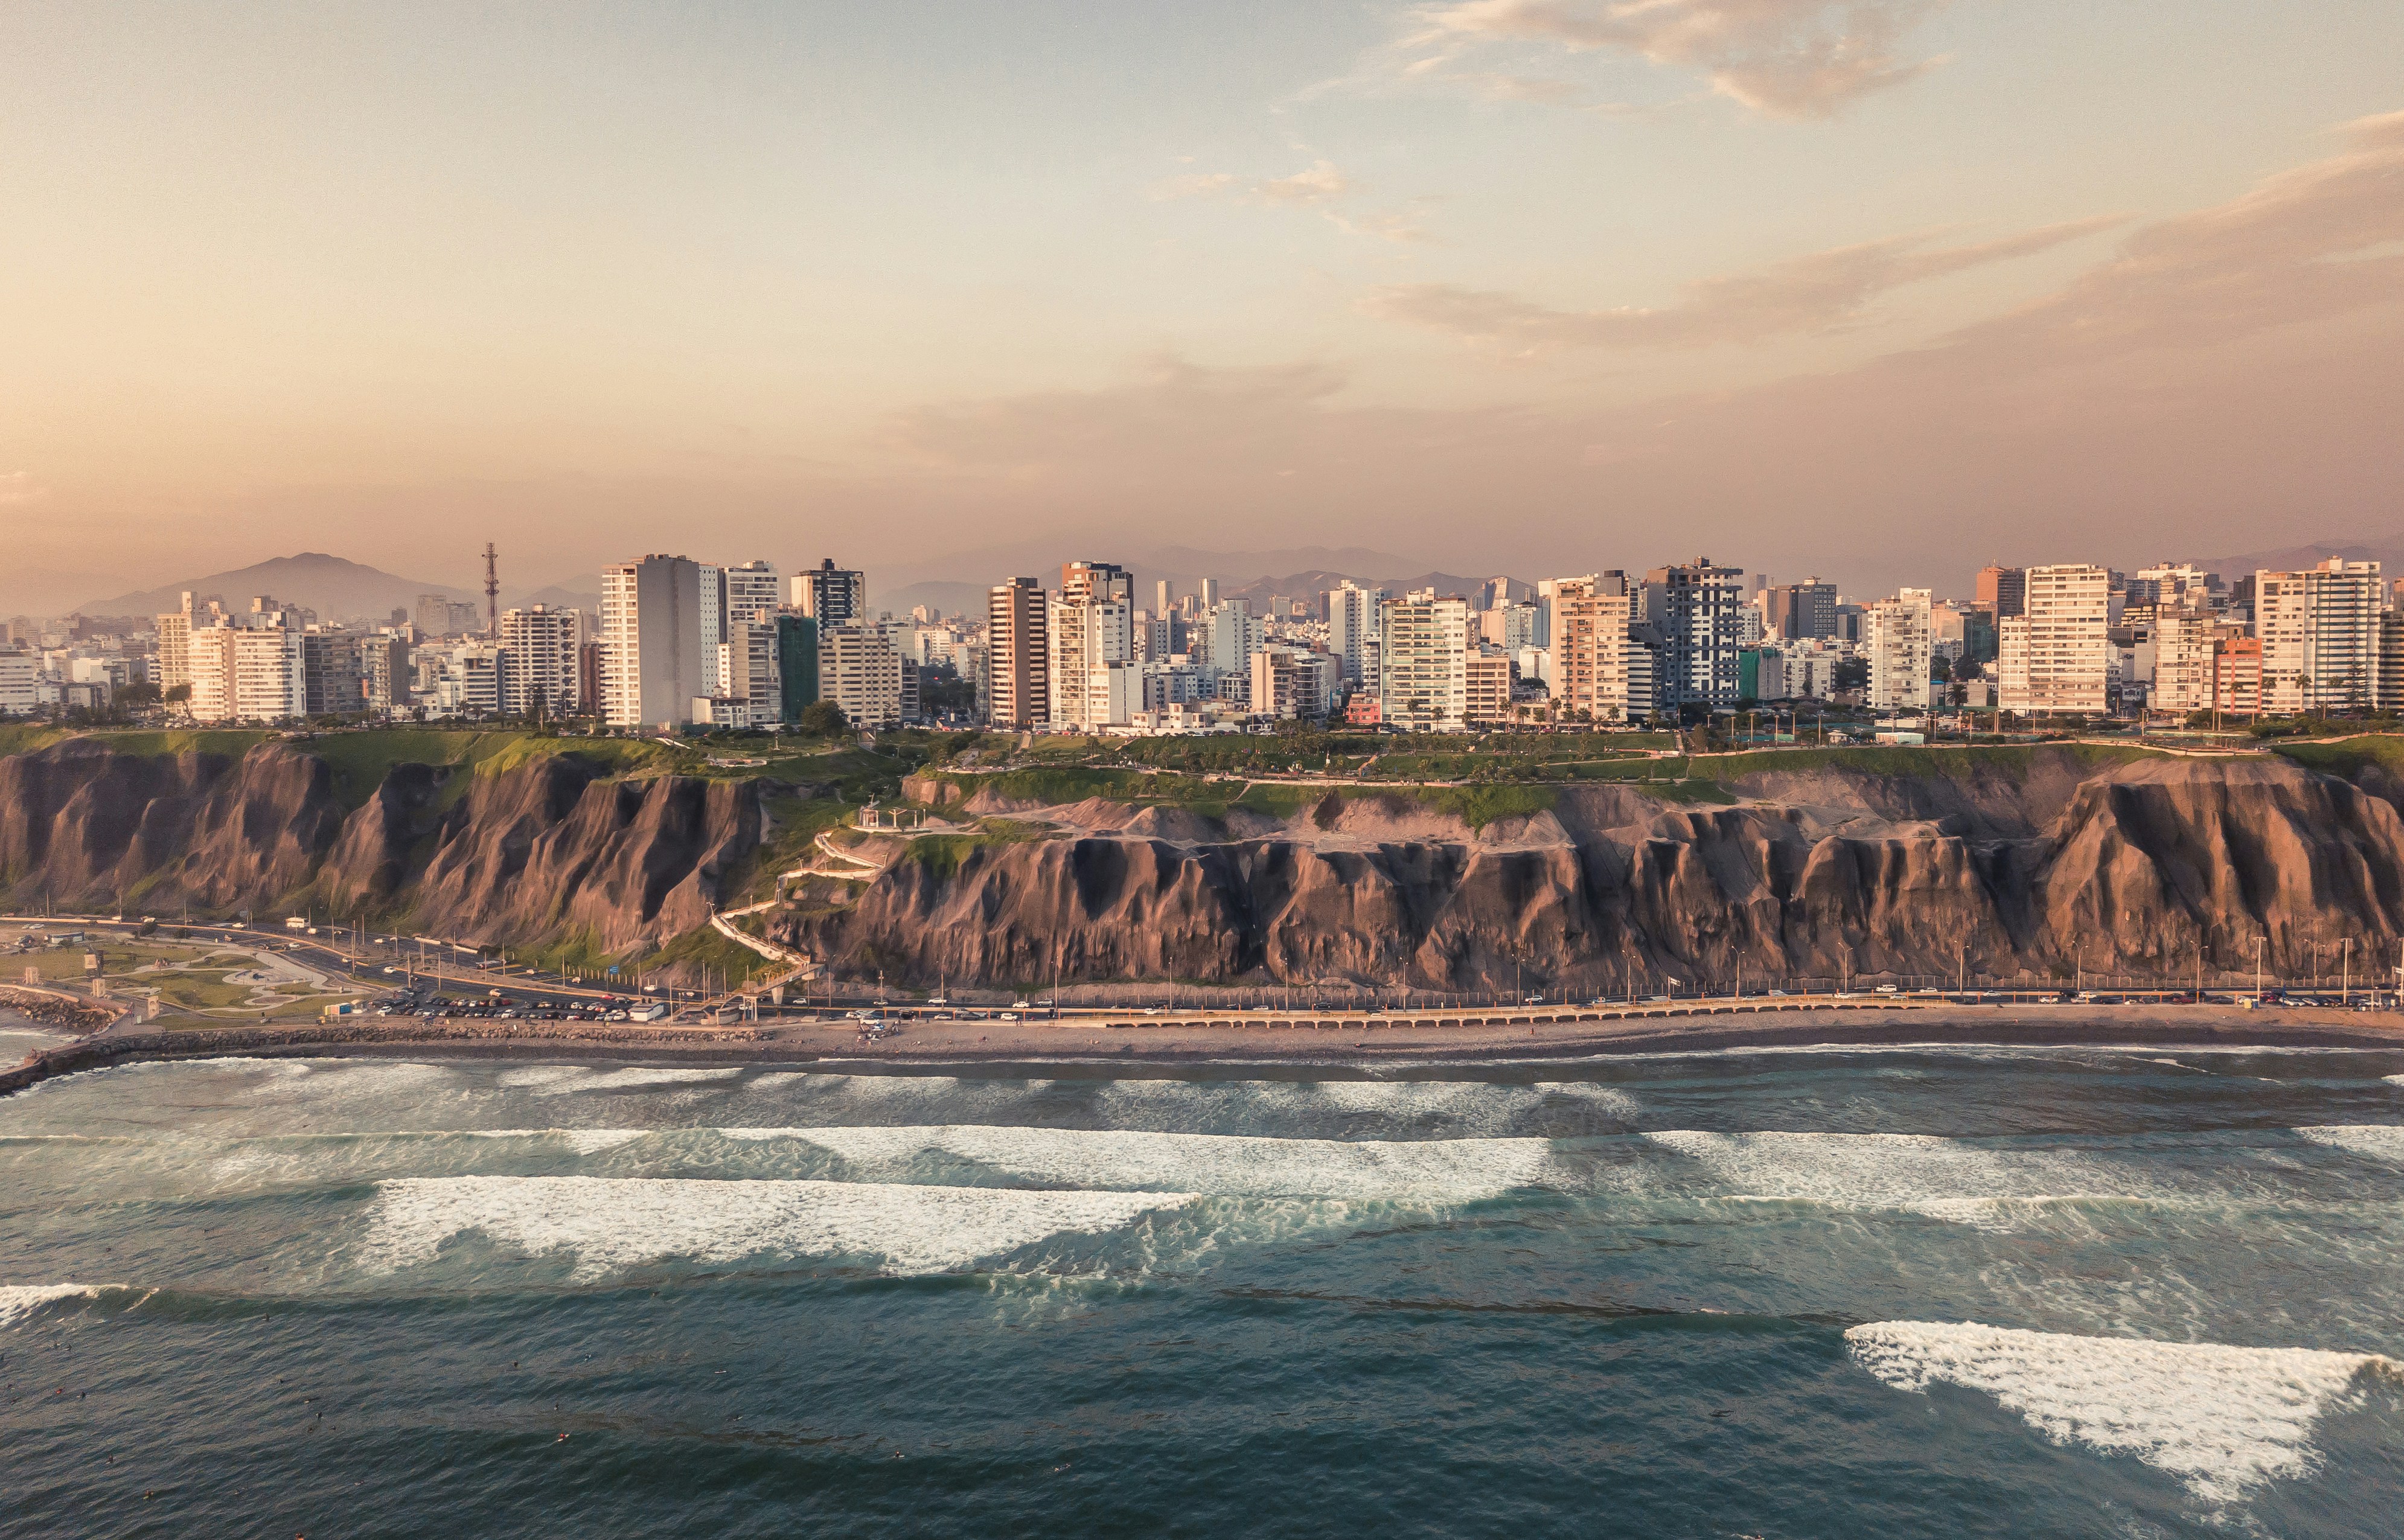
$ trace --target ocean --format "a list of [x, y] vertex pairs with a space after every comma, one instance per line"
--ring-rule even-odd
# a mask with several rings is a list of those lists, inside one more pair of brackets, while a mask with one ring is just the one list
[[1377, 1073], [1261, 1065], [1151, 1079], [1123, 1063], [991, 1077], [497, 1060], [230, 1059], [130, 1065], [45, 1084], [0, 1107], [0, 1535], [1482, 1534], [1677, 1536], [2395, 1534], [2404, 1492], [2404, 1052], [1941, 1047], [1715, 1053]]

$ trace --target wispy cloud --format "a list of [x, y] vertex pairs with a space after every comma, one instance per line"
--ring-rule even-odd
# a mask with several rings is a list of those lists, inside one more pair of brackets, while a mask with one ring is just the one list
[[1397, 242], [1414, 242], [1424, 238], [1417, 223], [1403, 213], [1370, 213], [1358, 209], [1354, 183], [1334, 163], [1321, 158], [1306, 169], [1282, 176], [1250, 181], [1228, 173], [1185, 175], [1156, 182], [1145, 191], [1155, 202], [1211, 196], [1262, 207], [1306, 209], [1316, 213], [1348, 232]]
[[1418, 28], [1403, 44], [1405, 75], [1460, 82], [1489, 93], [1578, 106], [1595, 105], [1574, 83], [1471, 67], [1465, 62], [1491, 48], [1516, 45], [1539, 49], [1633, 54], [1659, 66], [1701, 75], [1712, 91], [1768, 116], [1801, 119], [1829, 117], [1865, 96], [1909, 81], [1941, 61], [1909, 56], [1901, 47], [1906, 35], [1945, 0], [1459, 0], [1415, 12]]
[[2103, 218], [2062, 223], [1984, 243], [1936, 247], [1927, 234], [1900, 236], [1820, 252], [1747, 273], [1711, 277], [1687, 286], [1677, 304], [1566, 312], [1500, 292], [1437, 284], [1397, 286], [1374, 291], [1363, 302], [1372, 314], [1467, 336], [1496, 340], [1526, 348], [1570, 346], [1617, 348], [1695, 346], [1760, 342], [1777, 336], [1827, 332], [1859, 323], [1878, 298], [1907, 286], [2042, 251], [2110, 227], [2118, 220]]
[[0, 506], [12, 506], [27, 504], [40, 500], [47, 493], [47, 488], [37, 484], [29, 471], [18, 470], [0, 474]]

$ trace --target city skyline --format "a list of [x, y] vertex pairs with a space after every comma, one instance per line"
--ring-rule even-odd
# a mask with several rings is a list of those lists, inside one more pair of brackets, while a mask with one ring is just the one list
[[[2403, 376], [2404, 106], [2388, 77], [2404, 29], [2393, 7], [2150, 7], [1478, 0], [1462, 4], [1098, 17], [1076, 7], [629, 11], [603, 22], [428, 10], [149, 11], [141, 25], [68, 7], [23, 7], [0, 24], [23, 74], [1, 113], [11, 283], [0, 296], [0, 511], [12, 547], [0, 610], [106, 590], [128, 561], [154, 581], [295, 549], [325, 549], [466, 587], [483, 540], [558, 553], [529, 585], [600, 569], [667, 521], [781, 561], [836, 545], [874, 570], [1022, 541], [1110, 553], [1114, 533], [1166, 527], [1198, 547], [1377, 544], [1464, 573], [1577, 571], [1599, 551], [1646, 562], [1739, 550], [1776, 575], [1830, 571], [1865, 593], [2065, 552], [2111, 564], [2393, 536], [2403, 454], [2384, 420]], [[460, 553], [438, 571], [405, 566], [418, 550]]]

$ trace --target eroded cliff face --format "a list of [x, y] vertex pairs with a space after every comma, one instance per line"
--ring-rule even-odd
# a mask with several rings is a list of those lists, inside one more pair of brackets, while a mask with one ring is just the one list
[[[528, 944], [580, 931], [612, 952], [681, 933], [707, 921], [731, 877], [760, 844], [763, 820], [757, 785], [675, 777], [608, 781], [573, 753], [541, 757], [493, 776], [412, 764], [395, 765], [362, 806], [347, 810], [335, 794], [328, 765], [299, 745], [265, 744], [237, 759], [194, 752], [166, 759], [119, 754], [100, 742], [75, 739], [36, 753], [0, 758], [0, 888], [15, 904], [90, 909], [129, 904], [157, 914], [188, 903], [202, 912], [315, 908], [341, 917], [363, 915], [489, 945]], [[468, 777], [455, 796], [451, 777]]]
[[1062, 837], [969, 849], [954, 872], [902, 860], [847, 909], [788, 917], [780, 933], [842, 965], [908, 977], [1039, 984], [1052, 979], [1245, 978], [1444, 988], [1507, 987], [1515, 977], [1586, 989], [1655, 988], [1664, 980], [1888, 975], [2016, 977], [2120, 973], [2165, 979], [2251, 970], [2258, 939], [2272, 971], [2301, 974], [2349, 939], [2362, 966], [2394, 957], [2404, 925], [2404, 821], [2386, 799], [2279, 760], [2150, 760], [2088, 774], [2070, 754], [2036, 755], [2019, 780], [1997, 770], [1914, 781], [1834, 770], [1742, 789], [1778, 797], [1724, 807], [1670, 808], [1624, 788], [1566, 789], [1554, 811], [1472, 830], [1377, 796], [1341, 795], [1292, 819], [1207, 827], [1208, 820], [1086, 805], [1050, 810]]
[[[776, 935], [846, 970], [929, 982], [1041, 984], [1051, 980], [1248, 979], [1465, 989], [1539, 982], [1578, 989], [1656, 989], [1664, 979], [2067, 976], [2073, 970], [2167, 979], [2251, 973], [2257, 949], [2272, 973], [2304, 976], [2348, 941], [2364, 973], [2391, 965], [2404, 932], [2404, 787], [2371, 763], [2359, 786], [2273, 759], [2145, 759], [2099, 771], [2067, 751], [2039, 750], [2015, 763], [1901, 777], [1835, 766], [1746, 779], [1736, 805], [1671, 806], [1623, 785], [1563, 788], [1553, 809], [1475, 829], [1394, 794], [1342, 789], [1288, 819], [1097, 803], [995, 810], [1050, 825], [1053, 838], [970, 847], [956, 863], [897, 861], [844, 907], [790, 908], [772, 917]], [[269, 744], [242, 756], [130, 757], [91, 739], [0, 760], [0, 898], [70, 908], [290, 912], [302, 904], [489, 944], [523, 945], [579, 933], [619, 952], [702, 926], [762, 844], [762, 784], [687, 778], [609, 779], [569, 752], [489, 775], [402, 763], [356, 808], [338, 798], [327, 765], [300, 744]]]

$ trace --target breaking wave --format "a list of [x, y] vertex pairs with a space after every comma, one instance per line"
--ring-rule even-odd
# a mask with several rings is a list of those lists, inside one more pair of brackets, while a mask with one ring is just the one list
[[2180, 1477], [2199, 1497], [2231, 1502], [2263, 1481], [2308, 1475], [2318, 1463], [2310, 1437], [2314, 1422], [2370, 1371], [2394, 1375], [2399, 1366], [2378, 1355], [2299, 1349], [2262, 1349], [2051, 1334], [1966, 1323], [1885, 1322], [1855, 1326], [1844, 1334], [1853, 1357], [1869, 1372], [1896, 1390], [1924, 1393], [1932, 1383], [1950, 1383], [1989, 1394], [2052, 1441], [2135, 1457]]
[[119, 1286], [66, 1282], [54, 1284], [28, 1285], [0, 1285], [0, 1328], [14, 1326], [46, 1306], [63, 1299], [96, 1297], [105, 1290]]
[[1002, 1189], [794, 1181], [705, 1181], [572, 1177], [466, 1177], [393, 1180], [380, 1183], [364, 1257], [372, 1269], [384, 1270], [432, 1261], [445, 1240], [472, 1231], [536, 1255], [561, 1250], [576, 1253], [578, 1278], [673, 1258], [726, 1263], [755, 1255], [878, 1257], [895, 1274], [953, 1271], [1067, 1232], [1094, 1234], [1122, 1226], [1149, 1211], [1182, 1207], [1195, 1195], [1173, 1193], [1033, 1192]]
[[2404, 1165], [2404, 1126], [2364, 1125], [2300, 1127], [2293, 1130], [2296, 1134], [2315, 1143], [2344, 1150], [2356, 1155]]
[[1471, 1201], [1541, 1183], [1553, 1165], [1549, 1141], [1534, 1139], [1362, 1141], [1134, 1131], [957, 1125], [930, 1127], [729, 1128], [723, 1134], [743, 1141], [796, 1140], [834, 1153], [860, 1174], [888, 1180], [908, 1175], [910, 1164], [929, 1155], [953, 1155], [1027, 1180], [1101, 1188], [1196, 1192], [1212, 1195]]

